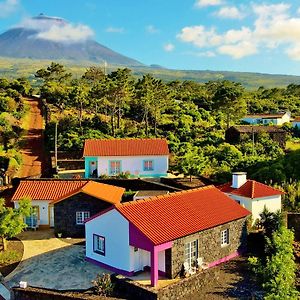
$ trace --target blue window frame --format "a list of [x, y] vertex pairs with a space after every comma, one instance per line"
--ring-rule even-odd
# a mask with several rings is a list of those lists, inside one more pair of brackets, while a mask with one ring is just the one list
[[105, 256], [105, 237], [95, 234], [93, 234], [93, 251], [98, 254]]
[[153, 171], [154, 169], [154, 161], [152, 160], [144, 160], [143, 163], [143, 170], [146, 171]]

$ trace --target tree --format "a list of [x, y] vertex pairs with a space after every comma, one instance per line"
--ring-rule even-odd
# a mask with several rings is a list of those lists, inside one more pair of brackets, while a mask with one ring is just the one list
[[19, 201], [19, 207], [17, 208], [5, 207], [5, 200], [2, 198], [0, 198], [0, 235], [2, 242], [4, 251], [7, 247], [6, 239], [14, 237], [23, 231], [27, 226], [24, 222], [24, 217], [30, 215], [31, 203], [29, 199], [25, 198]]
[[181, 149], [182, 154], [176, 157], [176, 167], [178, 171], [183, 173], [184, 175], [188, 175], [190, 178], [190, 183], [192, 180], [192, 176], [199, 176], [201, 172], [204, 168], [206, 164], [207, 160], [204, 156], [202, 151], [197, 147], [187, 144], [185, 149]]
[[72, 74], [67, 72], [64, 66], [58, 63], [52, 62], [50, 66], [46, 67], [48, 68], [46, 69], [43, 68], [36, 71], [35, 77], [44, 80], [44, 82], [54, 81], [60, 83], [67, 81], [72, 78]]
[[213, 104], [213, 109], [222, 111], [226, 117], [226, 128], [228, 129], [232, 120], [238, 120], [246, 114], [246, 102], [242, 97], [244, 90], [240, 83], [231, 82], [226, 80], [225, 81], [212, 83], [211, 84], [210, 88], [213, 92], [213, 98], [212, 96]]

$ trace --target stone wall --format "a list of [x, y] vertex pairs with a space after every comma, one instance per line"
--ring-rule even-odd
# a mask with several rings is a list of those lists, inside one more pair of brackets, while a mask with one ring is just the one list
[[[203, 257], [205, 263], [211, 263], [230, 255], [235, 252], [244, 250], [246, 247], [247, 235], [246, 222], [246, 218], [243, 218], [203, 231], [178, 239], [173, 242], [173, 247], [166, 252], [166, 261], [169, 260], [170, 264], [166, 263], [166, 273], [168, 277], [175, 278], [179, 276], [182, 271], [182, 267], [184, 262], [184, 257], [185, 243], [198, 239], [198, 257]], [[229, 229], [229, 245], [221, 247], [221, 231], [226, 229]]]
[[79, 193], [64, 200], [54, 205], [54, 219], [55, 229], [54, 227], [55, 234], [62, 233], [63, 237], [85, 237], [85, 225], [76, 225], [76, 211], [89, 211], [91, 216], [95, 215], [101, 211], [106, 209], [111, 206], [111, 204], [83, 193]]

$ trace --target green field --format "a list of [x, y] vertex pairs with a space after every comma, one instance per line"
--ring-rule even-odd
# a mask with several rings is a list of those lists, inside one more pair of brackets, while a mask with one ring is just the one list
[[[140, 77], [144, 74], [149, 73], [153, 74], [154, 76], [166, 81], [179, 80], [192, 80], [198, 82], [205, 82], [217, 80], [229, 80], [239, 82], [249, 89], [256, 89], [261, 86], [266, 88], [277, 87], [284, 87], [291, 83], [300, 84], [300, 76], [263, 74], [259, 73], [220, 71], [215, 71], [179, 70], [175, 70], [160, 68], [146, 67], [129, 67], [135, 76]], [[35, 85], [35, 80], [34, 73], [39, 69], [48, 66], [51, 62], [51, 60], [41, 60], [25, 59], [5, 58], [1, 57], [0, 60], [0, 77], [15, 78], [24, 76], [30, 79], [33, 85]], [[64, 61], [56, 61], [64, 65], [69, 69], [75, 77], [80, 77], [84, 72], [86, 68], [97, 64], [89, 62], [84, 62]], [[118, 68], [119, 67], [123, 68], [125, 66], [109, 65], [107, 71], [109, 72]]]

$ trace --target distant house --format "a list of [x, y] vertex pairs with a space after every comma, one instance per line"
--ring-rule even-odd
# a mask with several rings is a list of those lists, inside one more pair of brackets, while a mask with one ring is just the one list
[[164, 195], [169, 194], [169, 191], [165, 190], [141, 190], [143, 191], [138, 191], [134, 194], [133, 199], [134, 200], [139, 200], [149, 198], [151, 197]]
[[86, 140], [85, 142], [83, 155], [85, 159], [85, 178], [98, 177], [101, 175], [114, 176], [123, 173], [129, 173], [131, 177], [162, 177], [167, 175], [168, 167], [169, 151], [167, 141], [164, 139], [114, 139], [110, 140]]
[[29, 197], [32, 201], [32, 212], [30, 217], [26, 218], [26, 222], [29, 227], [37, 228], [39, 227], [43, 228], [54, 227], [55, 233], [61, 233], [65, 236], [75, 237], [84, 236], [84, 220], [106, 209], [112, 205], [120, 202], [125, 189], [100, 183], [84, 180], [22, 180], [12, 198], [15, 207], [18, 207], [18, 201], [25, 197]]
[[270, 212], [281, 211], [282, 206], [281, 201], [281, 196], [283, 192], [277, 189], [273, 188], [269, 186], [253, 180], [247, 180], [247, 175], [243, 172], [237, 172], [232, 174], [232, 181], [218, 187], [220, 191], [224, 192], [227, 195], [236, 201], [252, 213], [253, 222], [261, 217], [259, 215], [263, 210], [265, 206]]
[[252, 139], [254, 135], [255, 141], [256, 139], [258, 134], [262, 133], [266, 133], [269, 134], [270, 138], [274, 141], [278, 142], [281, 147], [285, 149], [286, 141], [286, 131], [276, 126], [262, 126], [240, 125], [236, 125], [227, 129], [225, 133], [225, 140], [229, 143], [233, 144], [240, 143], [240, 140], [241, 142], [243, 136], [246, 136]]
[[245, 223], [250, 212], [238, 204], [213, 186], [172, 193], [165, 195], [119, 204], [93, 217], [86, 221], [86, 260], [126, 276], [132, 276], [137, 272], [141, 272], [146, 268], [151, 269], [151, 286], [157, 286], [158, 274], [171, 278], [178, 277], [184, 267], [191, 271], [195, 269], [197, 265], [201, 268], [201, 262], [206, 261], [206, 267], [211, 267], [234, 257], [244, 250], [247, 233]]
[[300, 116], [298, 116], [294, 118], [292, 122], [292, 126], [295, 128], [298, 127], [296, 128], [300, 129]]
[[241, 120], [243, 121], [253, 125], [260, 124], [266, 125], [270, 124], [275, 125], [282, 125], [285, 123], [289, 123], [291, 119], [291, 114], [290, 110], [285, 112], [276, 113], [272, 114], [273, 113], [267, 114], [257, 114], [247, 115]]

